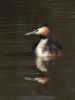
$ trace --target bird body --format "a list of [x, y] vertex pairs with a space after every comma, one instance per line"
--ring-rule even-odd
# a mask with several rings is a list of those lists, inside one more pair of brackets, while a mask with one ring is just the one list
[[52, 58], [50, 57], [56, 58], [56, 57], [61, 55], [62, 50], [62, 46], [58, 43], [48, 37], [48, 35], [50, 32], [49, 28], [45, 25], [42, 26], [38, 28], [32, 32], [30, 32], [24, 35], [29, 35], [34, 34], [39, 36], [39, 38], [37, 42], [35, 42], [33, 48], [36, 56], [39, 57], [45, 57]]

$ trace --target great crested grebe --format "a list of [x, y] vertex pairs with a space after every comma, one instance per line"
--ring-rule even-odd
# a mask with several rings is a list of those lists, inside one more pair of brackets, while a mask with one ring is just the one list
[[50, 31], [47, 24], [43, 25], [39, 27], [35, 30], [24, 35], [29, 35], [34, 34], [39, 36], [39, 38], [37, 42], [35, 42], [34, 46], [33, 46], [36, 57], [41, 57], [41, 58], [45, 57], [50, 58], [55, 58], [61, 55], [62, 51], [62, 46], [60, 44], [49, 38], [48, 33], [49, 35]]

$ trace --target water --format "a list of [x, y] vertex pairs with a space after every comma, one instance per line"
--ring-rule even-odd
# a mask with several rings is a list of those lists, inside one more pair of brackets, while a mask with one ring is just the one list
[[[74, 96], [75, 90], [75, 80], [74, 82], [75, 76], [75, 52], [74, 54], [75, 48], [75, 2], [74, 0], [68, 1], [70, 0], [41, 0], [37, 1], [33, 0], [17, 0], [19, 1], [11, 0], [1, 0], [0, 3], [0, 96], [1, 100], [50, 100], [74, 100], [75, 98], [75, 94]], [[30, 37], [23, 35], [26, 33], [33, 30], [36, 26], [41, 24], [44, 23], [48, 23], [51, 30], [51, 37], [56, 41], [57, 41], [63, 46], [64, 50], [64, 55], [62, 59], [56, 61], [55, 63], [48, 65], [49, 70], [48, 73], [43, 73], [39, 71], [36, 67], [34, 54], [32, 52], [32, 45], [34, 41], [36, 38], [36, 36], [30, 36]], [[31, 80], [25, 80], [26, 77], [31, 77], [32, 79], [36, 77], [42, 77], [47, 75], [48, 79], [48, 80], [47, 84], [41, 84], [35, 81]], [[41, 97], [34, 97], [34, 95], [38, 95]], [[32, 96], [31, 98], [29, 97], [23, 97], [27, 95], [28, 96]]]

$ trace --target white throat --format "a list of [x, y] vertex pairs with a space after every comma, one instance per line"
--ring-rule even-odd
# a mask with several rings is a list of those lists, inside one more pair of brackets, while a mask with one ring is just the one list
[[46, 39], [41, 39], [38, 45], [35, 50], [35, 53], [38, 58], [38, 56], [43, 57], [48, 56], [49, 52], [46, 50], [45, 49], [46, 43], [47, 45], [48, 38]]

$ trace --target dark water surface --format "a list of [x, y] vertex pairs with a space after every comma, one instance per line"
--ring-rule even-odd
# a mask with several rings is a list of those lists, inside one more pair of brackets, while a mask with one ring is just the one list
[[[0, 0], [0, 100], [75, 100], [75, 1], [73, 0], [24, 0]], [[40, 76], [40, 72], [36, 67], [34, 55], [33, 55], [31, 47], [33, 42], [36, 38], [36, 36], [25, 36], [24, 34], [27, 32], [31, 31], [38, 25], [42, 24], [43, 23], [48, 23], [50, 28], [51, 28], [51, 35], [55, 41], [57, 41], [63, 46], [64, 50], [64, 56], [61, 60], [57, 61], [56, 62], [55, 66], [50, 66], [48, 74], [49, 80], [47, 84], [43, 85], [39, 83], [33, 81], [29, 81], [25, 80], [25, 77], [33, 77]], [[35, 95], [39, 95], [42, 97], [32, 97]], [[28, 95], [26, 96], [33, 96], [31, 97], [22, 97], [24, 96]]]

